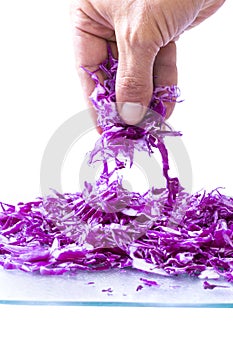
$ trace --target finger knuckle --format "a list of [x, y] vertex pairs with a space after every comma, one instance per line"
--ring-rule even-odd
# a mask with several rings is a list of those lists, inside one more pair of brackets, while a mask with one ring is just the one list
[[120, 95], [123, 99], [126, 95], [128, 99], [132, 100], [136, 100], [140, 102], [140, 100], [143, 100], [148, 98], [148, 88], [143, 81], [136, 77], [130, 76], [124, 76], [120, 78], [119, 78], [117, 82], [117, 95], [121, 94]]
[[122, 76], [118, 81], [118, 86], [125, 89], [129, 89], [129, 88], [133, 91], [138, 91], [144, 87], [145, 87], [145, 84], [136, 77], [130, 76]]

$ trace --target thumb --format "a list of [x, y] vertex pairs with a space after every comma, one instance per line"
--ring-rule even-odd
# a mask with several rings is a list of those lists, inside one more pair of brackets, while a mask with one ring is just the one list
[[151, 99], [153, 90], [153, 68], [156, 52], [151, 50], [148, 50], [136, 44], [132, 47], [123, 39], [118, 45], [119, 56], [118, 61], [118, 67], [116, 79], [116, 97], [118, 112], [125, 123], [132, 125], [139, 123], [143, 119], [149, 103]]

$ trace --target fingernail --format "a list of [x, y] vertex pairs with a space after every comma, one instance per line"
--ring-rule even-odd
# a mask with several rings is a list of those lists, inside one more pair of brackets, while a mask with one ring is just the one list
[[121, 117], [125, 123], [130, 125], [134, 125], [140, 122], [143, 118], [144, 114], [144, 110], [143, 106], [139, 103], [129, 102], [124, 102], [121, 107], [120, 114]]

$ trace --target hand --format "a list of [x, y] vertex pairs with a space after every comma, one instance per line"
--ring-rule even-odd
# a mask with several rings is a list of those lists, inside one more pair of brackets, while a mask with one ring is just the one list
[[[143, 106], [147, 107], [151, 99], [153, 88], [157, 85], [177, 85], [176, 48], [175, 42], [184, 31], [197, 25], [214, 13], [223, 4], [224, 0], [130, 0], [75, 0], [72, 5], [71, 12], [74, 25], [74, 42], [77, 67], [85, 95], [88, 99], [95, 86], [90, 76], [79, 67], [83, 66], [92, 71], [96, 70], [101, 62], [107, 58], [107, 42], [110, 43], [113, 53], [119, 60], [116, 84], [116, 101], [121, 103], [120, 115], [127, 124], [136, 124], [142, 120], [144, 113]], [[174, 108], [174, 103], [167, 103], [167, 113], [166, 118], [170, 116]], [[99, 79], [103, 82], [104, 78], [102, 73], [98, 72]]]

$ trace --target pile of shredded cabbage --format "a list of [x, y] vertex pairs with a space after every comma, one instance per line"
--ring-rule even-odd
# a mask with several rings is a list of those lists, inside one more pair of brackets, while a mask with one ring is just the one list
[[[105, 83], [101, 85], [95, 72], [88, 72], [95, 82], [96, 86], [90, 98], [98, 114], [98, 122], [103, 132], [90, 154], [89, 160], [91, 164], [99, 161], [103, 165], [101, 174], [95, 184], [85, 183], [84, 190], [80, 193], [59, 193], [54, 190], [49, 196], [27, 203], [20, 203], [16, 206], [0, 203], [0, 264], [5, 269], [17, 269], [29, 272], [37, 272], [44, 275], [56, 275], [66, 273], [76, 273], [81, 270], [89, 271], [131, 267], [137, 269], [167, 276], [185, 274], [205, 279], [210, 278], [216, 279], [222, 276], [229, 281], [233, 281], [233, 199], [220, 193], [217, 189], [209, 193], [203, 192], [192, 194], [185, 192], [177, 179], [169, 176], [168, 153], [164, 143], [164, 136], [177, 136], [181, 134], [172, 130], [165, 124], [165, 101], [175, 102], [179, 95], [178, 87], [157, 87], [154, 91], [148, 111], [143, 121], [137, 127], [124, 124], [118, 114], [115, 102], [115, 85], [117, 62], [109, 51], [108, 59], [98, 67], [106, 76]], [[135, 150], [147, 152], [149, 156], [156, 151], [161, 158], [166, 187], [161, 189], [152, 188], [143, 194], [127, 190], [122, 184], [121, 169], [133, 164]], [[216, 286], [206, 282], [204, 287], [212, 289]], [[108, 163], [114, 159], [114, 166], [111, 170]]]

